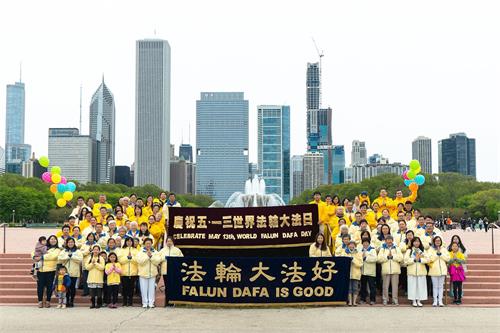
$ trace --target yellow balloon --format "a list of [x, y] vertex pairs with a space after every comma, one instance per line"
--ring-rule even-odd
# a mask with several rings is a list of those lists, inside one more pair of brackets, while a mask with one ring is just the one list
[[57, 206], [62, 208], [62, 207], [66, 206], [66, 200], [62, 198], [61, 198], [57, 200]]
[[50, 184], [50, 189], [51, 193], [55, 194], [57, 191], [57, 186], [56, 184], [52, 184], [51, 186]]
[[73, 200], [72, 199], [73, 197], [73, 193], [68, 191], [67, 191], [63, 193], [63, 199], [67, 201]]
[[61, 179], [61, 175], [59, 174], [52, 174], [51, 179], [54, 184], [56, 184], [60, 183]]

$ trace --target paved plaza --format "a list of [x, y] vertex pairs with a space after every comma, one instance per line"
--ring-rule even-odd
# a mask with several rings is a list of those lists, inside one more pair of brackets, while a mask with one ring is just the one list
[[226, 333], [237, 332], [289, 332], [392, 332], [407, 330], [414, 332], [500, 332], [500, 308], [468, 308], [464, 307], [430, 308], [394, 307], [360, 308], [332, 307], [310, 308], [232, 309], [160, 308], [148, 310], [140, 308], [131, 308], [91, 310], [87, 308], [75, 308], [63, 310], [52, 309], [40, 309], [32, 307], [0, 307], [0, 332], [54, 332], [59, 331], [82, 332], [157, 332], [161, 331], [176, 332], [222, 332]]

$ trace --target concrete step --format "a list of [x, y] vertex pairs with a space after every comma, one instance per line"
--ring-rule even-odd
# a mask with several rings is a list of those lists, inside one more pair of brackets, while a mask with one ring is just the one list
[[492, 297], [500, 297], [500, 289], [464, 289], [464, 295], [467, 297], [471, 296], [471, 297], [475, 296]]
[[467, 263], [468, 265], [473, 264], [489, 264], [500, 265], [500, 259], [481, 258], [472, 259], [468, 258]]
[[13, 281], [1, 282], [0, 280], [0, 289], [7, 288], [17, 288], [21, 289], [28, 288], [35, 289], [36, 291], [37, 284], [36, 286], [36, 281], [32, 280], [30, 281]]
[[[6, 295], [0, 294], [0, 304], [32, 304], [34, 305], [38, 303], [36, 292], [31, 295]], [[90, 298], [86, 297], [76, 296], [75, 299], [75, 304], [79, 304], [86, 305], [90, 304]], [[163, 294], [157, 294], [155, 302], [159, 306], [164, 304], [164, 298]], [[57, 298], [54, 296], [52, 296], [51, 303], [57, 305]], [[133, 303], [137, 305], [141, 303], [140, 299], [136, 297]], [[121, 304], [122, 300], [120, 297], [117, 304]]]
[[0, 255], [0, 259], [5, 258], [30, 258], [31, 255], [28, 253], [1, 253]]
[[467, 281], [464, 282], [463, 287], [464, 290], [473, 289], [499, 289], [500, 291], [500, 282], [471, 282], [467, 280]]
[[487, 270], [483, 269], [479, 270], [480, 269], [476, 269], [470, 270], [470, 268], [466, 274], [466, 277], [479, 276], [487, 276], [500, 277], [500, 270]]
[[22, 276], [29, 275], [30, 273], [30, 269], [26, 269], [25, 267], [21, 268], [15, 268], [6, 269], [0, 268], [0, 276], [7, 275], [13, 275]]
[[32, 264], [33, 262], [34, 261], [30, 258], [0, 258], [0, 264], [17, 263]]
[[499, 281], [499, 277], [497, 276], [473, 276], [467, 275], [465, 283], [466, 282], [497, 282]]
[[497, 264], [492, 264], [486, 263], [488, 264], [467, 264], [467, 268], [469, 271], [482, 270], [500, 271], [500, 264], [496, 265]]
[[9, 275], [0, 274], [0, 282], [16, 282], [18, 281], [23, 282], [34, 281], [32, 277], [29, 273], [29, 271], [25, 273], [27, 274], [21, 275], [17, 274], [11, 275], [13, 274]]
[[30, 270], [32, 268], [32, 264], [30, 263], [1, 263], [0, 261], [0, 269], [21, 269], [26, 270], [26, 269]]
[[484, 259], [500, 259], [500, 254], [469, 254], [468, 257], [470, 259], [477, 259], [475, 258]]
[[[464, 299], [463, 297], [462, 301], [464, 305], [475, 304], [496, 304], [494, 305], [500, 306], [500, 296], [467, 296], [467, 294], [465, 294]], [[453, 300], [454, 299], [452, 299], [448, 301], [452, 304]]]

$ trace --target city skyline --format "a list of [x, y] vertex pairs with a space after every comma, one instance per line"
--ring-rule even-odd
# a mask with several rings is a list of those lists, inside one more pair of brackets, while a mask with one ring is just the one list
[[[432, 14], [419, 7], [403, 21], [383, 12], [391, 7], [366, 4], [359, 17], [349, 22], [343, 17], [359, 10], [348, 4], [335, 3], [336, 10], [328, 20], [318, 19], [313, 22], [301, 12], [306, 6], [292, 5], [288, 9], [297, 20], [292, 23], [281, 21], [282, 27], [275, 30], [260, 28], [250, 33], [244, 29], [246, 18], [235, 14], [233, 32], [222, 26], [208, 26], [207, 34], [227, 32], [232, 37], [243, 34], [243, 39], [228, 43], [218, 40], [205, 41], [197, 31], [199, 15], [180, 23], [174, 16], [184, 9], [182, 4], [169, 9], [170, 24], [159, 14], [154, 13], [146, 19], [131, 20], [146, 11], [139, 8], [134, 15], [129, 11], [111, 28], [98, 24], [83, 30], [77, 27], [76, 17], [65, 18], [65, 23], [74, 30], [74, 37], [64, 49], [58, 48], [48, 56], [36, 53], [34, 47], [55, 47], [58, 40], [50, 31], [59, 28], [60, 24], [41, 25], [40, 31], [32, 32], [21, 26], [11, 34], [0, 37], [10, 52], [0, 62], [4, 87], [18, 78], [19, 62], [23, 61], [23, 82], [27, 82], [26, 97], [26, 143], [32, 144], [37, 156], [47, 154], [46, 135], [48, 127], [79, 127], [79, 86], [83, 84], [85, 111], [96, 84], [95, 77], [103, 72], [114, 93], [118, 111], [116, 165], [130, 165], [134, 160], [130, 131], [134, 116], [134, 41], [152, 35], [157, 26], [158, 37], [169, 40], [172, 47], [172, 142], [179, 146], [182, 134], [194, 121], [195, 101], [200, 91], [244, 91], [250, 103], [250, 161], [257, 161], [256, 136], [256, 105], [264, 103], [291, 105], [292, 154], [302, 154], [306, 151], [304, 69], [307, 62], [317, 62], [318, 56], [310, 37], [314, 36], [324, 53], [322, 73], [322, 98], [333, 110], [333, 143], [349, 148], [353, 139], [365, 141], [371, 150], [381, 153], [392, 161], [407, 162], [411, 157], [411, 141], [419, 135], [429, 136], [434, 143], [447, 137], [449, 133], [464, 132], [477, 139], [477, 179], [500, 181], [498, 136], [493, 123], [483, 121], [499, 109], [499, 102], [494, 97], [499, 88], [497, 67], [500, 51], [498, 46], [476, 41], [478, 35], [489, 41], [498, 24], [486, 7], [455, 6], [451, 12], [447, 6], [437, 3]], [[415, 126], [403, 125], [399, 134], [391, 122], [399, 111], [407, 119], [416, 120]], [[360, 22], [369, 26], [374, 13], [386, 20], [388, 25], [373, 26], [373, 31], [356, 30]], [[481, 22], [463, 24], [463, 19], [472, 12], [485, 12]], [[101, 33], [105, 27], [112, 34], [119, 30], [121, 36], [113, 43], [109, 43], [109, 36]], [[4, 14], [20, 12], [18, 4], [2, 5]], [[281, 6], [270, 4], [262, 15], [266, 17], [277, 13]], [[5, 17], [0, 24], [5, 30], [15, 22], [13, 18]], [[422, 16], [427, 18], [428, 26], [422, 30], [417, 28]], [[45, 87], [54, 86], [62, 81], [57, 96]], [[447, 13], [447, 28], [441, 27], [439, 16]], [[183, 34], [172, 28], [177, 24], [180, 28], [193, 25]], [[196, 53], [189, 44], [204, 49], [203, 57]], [[459, 116], [472, 111], [475, 116], [465, 121]], [[44, 44], [36, 40], [38, 33], [45, 34]], [[4, 117], [0, 117], [0, 132], [5, 130]], [[258, 5], [249, 7], [249, 13], [258, 13]], [[79, 50], [104, 50], [94, 55]], [[66, 49], [74, 49], [81, 53], [69, 56]], [[437, 161], [437, 148], [434, 144], [432, 160]], [[264, 55], [250, 51], [265, 49], [269, 51]], [[390, 130], [393, 139], [379, 134]], [[5, 101], [5, 92], [0, 89], [0, 101]], [[428, 50], [436, 47], [440, 50], [430, 55]], [[195, 143], [195, 135], [183, 142]], [[443, 39], [447, 41], [446, 48], [439, 46]], [[268, 80], [254, 79], [265, 74]], [[392, 24], [398, 24], [400, 29], [394, 30]], [[437, 163], [433, 164], [433, 172], [437, 172]], [[354, 115], [366, 121], [357, 122]], [[471, 34], [462, 36], [465, 29]]]

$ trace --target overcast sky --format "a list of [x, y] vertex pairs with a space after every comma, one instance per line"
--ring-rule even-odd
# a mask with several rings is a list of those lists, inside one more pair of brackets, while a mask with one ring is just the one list
[[[5, 146], [5, 85], [19, 80], [19, 62], [23, 68], [22, 78], [26, 85], [26, 143], [30, 143], [38, 156], [47, 154], [48, 127], [79, 127], [79, 86], [83, 84], [83, 133], [88, 134], [88, 109], [91, 96], [99, 85], [103, 74], [115, 97], [117, 117], [116, 130], [116, 163], [131, 165], [134, 156], [135, 40], [154, 37], [169, 40], [172, 52], [171, 140], [178, 147], [181, 141], [195, 143], [195, 102], [201, 91], [243, 91], [250, 104], [250, 159], [256, 162], [256, 106], [260, 104], [289, 104], [292, 112], [292, 154], [303, 154], [306, 145], [305, 76], [307, 63], [318, 59], [311, 37], [315, 38], [325, 55], [323, 59], [323, 105], [333, 107], [333, 141], [346, 146], [346, 163], [350, 163], [350, 147], [353, 139], [365, 140], [369, 154], [380, 153], [394, 161], [408, 163], [411, 158], [411, 141], [421, 134], [432, 138], [433, 170], [437, 172], [437, 141], [455, 132], [463, 132], [476, 139], [478, 180], [500, 181], [500, 1], [311, 1], [144, 1], [52, 1], [0, 1], [0, 111], [0, 145]], [[191, 123], [191, 138], [187, 136]]]

